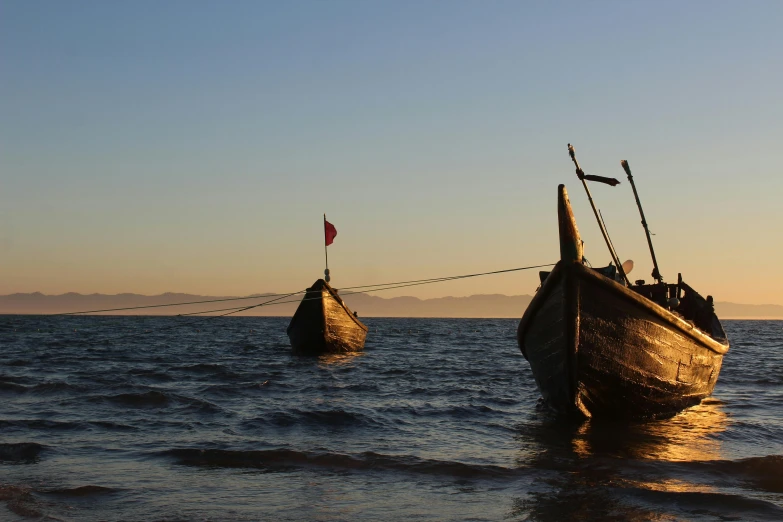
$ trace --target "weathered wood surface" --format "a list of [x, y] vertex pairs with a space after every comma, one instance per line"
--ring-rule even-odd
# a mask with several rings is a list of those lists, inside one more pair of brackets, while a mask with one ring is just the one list
[[728, 344], [721, 344], [673, 314], [652, 303], [640, 302], [634, 292], [578, 263], [557, 265], [522, 318], [518, 332], [518, 343], [529, 362], [542, 396], [553, 409], [566, 413], [578, 411], [587, 416], [630, 418], [660, 417], [674, 414], [710, 395], [715, 385]]
[[[565, 413], [579, 413], [588, 417], [647, 418], [672, 415], [710, 395], [716, 383], [724, 355], [730, 347], [719, 322], [712, 312], [715, 326], [711, 328], [714, 338], [687, 321], [629, 288], [610, 279], [574, 260], [573, 249], [561, 249], [562, 259], [545, 280], [520, 321], [517, 334], [520, 349], [529, 362], [538, 386], [546, 402], [556, 410]], [[575, 227], [565, 226], [563, 217], [570, 214], [560, 211], [561, 244], [573, 244], [578, 237]], [[565, 190], [559, 190], [559, 208], [570, 210]]]
[[287, 331], [294, 353], [300, 355], [319, 355], [327, 353], [345, 353], [363, 350], [367, 332], [367, 328], [345, 304], [334, 289], [322, 279], [318, 279], [308, 290], [293, 317]]
[[558, 188], [558, 217], [561, 259], [577, 261], [581, 262], [583, 258], [583, 246], [576, 222], [570, 204], [567, 192], [565, 186], [561, 184]]
[[565, 299], [562, 285], [559, 284], [561, 270], [552, 272], [527, 309], [536, 308], [535, 320], [527, 326], [524, 318], [520, 323], [518, 334], [526, 341], [520, 343], [523, 354], [529, 362], [538, 387], [545, 401], [550, 404], [568, 407], [572, 402], [574, 377], [571, 371], [574, 352], [570, 349], [566, 326]]
[[328, 286], [323, 289], [323, 301], [325, 320], [325, 328], [324, 337], [328, 352], [348, 352], [359, 351], [363, 349], [367, 332], [367, 328], [348, 308], [337, 294], [332, 292]]

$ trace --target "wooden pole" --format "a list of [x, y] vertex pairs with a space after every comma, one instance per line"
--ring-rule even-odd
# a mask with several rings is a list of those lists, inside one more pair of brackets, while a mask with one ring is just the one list
[[326, 244], [326, 219], [325, 212], [323, 216], [324, 224], [324, 238], [325, 260], [326, 265], [324, 273], [325, 275], [325, 281], [328, 283], [330, 280], [330, 274], [328, 266], [328, 248]]
[[575, 149], [570, 143], [568, 146], [569, 154], [576, 167], [576, 174], [582, 183], [602, 234], [613, 261], [618, 271], [629, 287], [631, 284], [623, 269], [618, 257], [614, 249], [598, 212], [595, 206], [588, 186], [585, 180], [585, 176], [584, 172], [579, 165], [577, 160], [575, 157]]
[[651, 239], [651, 235], [645, 218], [638, 194], [628, 162], [625, 160], [621, 160], [621, 165], [625, 171], [632, 187], [641, 218], [641, 223], [645, 231], [648, 244], [654, 266], [652, 277], [662, 284], [663, 280], [659, 270]]

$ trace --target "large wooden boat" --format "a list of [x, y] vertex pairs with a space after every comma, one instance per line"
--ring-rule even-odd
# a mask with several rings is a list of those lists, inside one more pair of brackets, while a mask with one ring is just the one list
[[360, 321], [355, 313], [351, 311], [339, 296], [337, 290], [332, 288], [324, 279], [318, 279], [306, 292], [289, 325], [287, 331], [294, 353], [300, 355], [319, 355], [327, 353], [339, 353], [354, 352], [363, 350], [368, 328]]
[[530, 365], [537, 384], [546, 403], [560, 413], [580, 413], [586, 417], [645, 418], [669, 416], [698, 403], [713, 392], [729, 342], [714, 310], [711, 296], [705, 299], [679, 278], [677, 284], [664, 283], [627, 285], [611, 275], [611, 270], [595, 270], [584, 265], [583, 247], [564, 185], [559, 185], [558, 210], [561, 259], [550, 273], [541, 273], [542, 284], [520, 322], [517, 333], [519, 347]]

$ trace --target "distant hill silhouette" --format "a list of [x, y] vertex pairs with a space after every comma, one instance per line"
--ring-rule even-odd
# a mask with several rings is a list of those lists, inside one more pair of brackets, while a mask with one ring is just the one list
[[[362, 317], [460, 317], [483, 318], [519, 318], [533, 298], [529, 295], [510, 296], [495, 294], [421, 299], [414, 297], [384, 298], [367, 294], [351, 294], [347, 292], [343, 296], [346, 303]], [[112, 295], [67, 293], [60, 295], [46, 295], [36, 292], [0, 296], [0, 314], [45, 314], [75, 312], [154, 305], [165, 305], [183, 302], [228, 299], [232, 297], [207, 296], [177, 293], [168, 293], [152, 296], [128, 293]], [[254, 305], [274, 298], [274, 294], [260, 294], [236, 301], [215, 302], [186, 306], [173, 306], [104, 312], [108, 315], [140, 314], [147, 315], [172, 315]], [[753, 305], [724, 302], [716, 302], [716, 310], [720, 318], [783, 318], [783, 305]], [[259, 307], [236, 314], [246, 316], [292, 316], [301, 298], [301, 294], [282, 300], [282, 304]]]

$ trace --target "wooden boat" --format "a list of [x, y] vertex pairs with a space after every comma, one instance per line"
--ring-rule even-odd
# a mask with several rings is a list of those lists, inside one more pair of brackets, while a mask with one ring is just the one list
[[292, 318], [287, 331], [294, 353], [300, 355], [319, 355], [327, 353], [341, 353], [362, 351], [368, 329], [346, 305], [335, 290], [323, 279], [318, 279], [308, 290]]
[[714, 312], [712, 298], [705, 299], [679, 278], [677, 284], [658, 283], [645, 285], [642, 280], [631, 286], [612, 278], [609, 271], [589, 268], [584, 264], [583, 247], [565, 188], [560, 184], [558, 198], [560, 260], [550, 273], [542, 273], [542, 284], [520, 322], [517, 333], [517, 340], [522, 353], [529, 362], [538, 387], [547, 404], [561, 413], [578, 413], [587, 417], [650, 418], [670, 416], [701, 401], [712, 393], [720, 372], [723, 356], [730, 349], [724, 330]]

